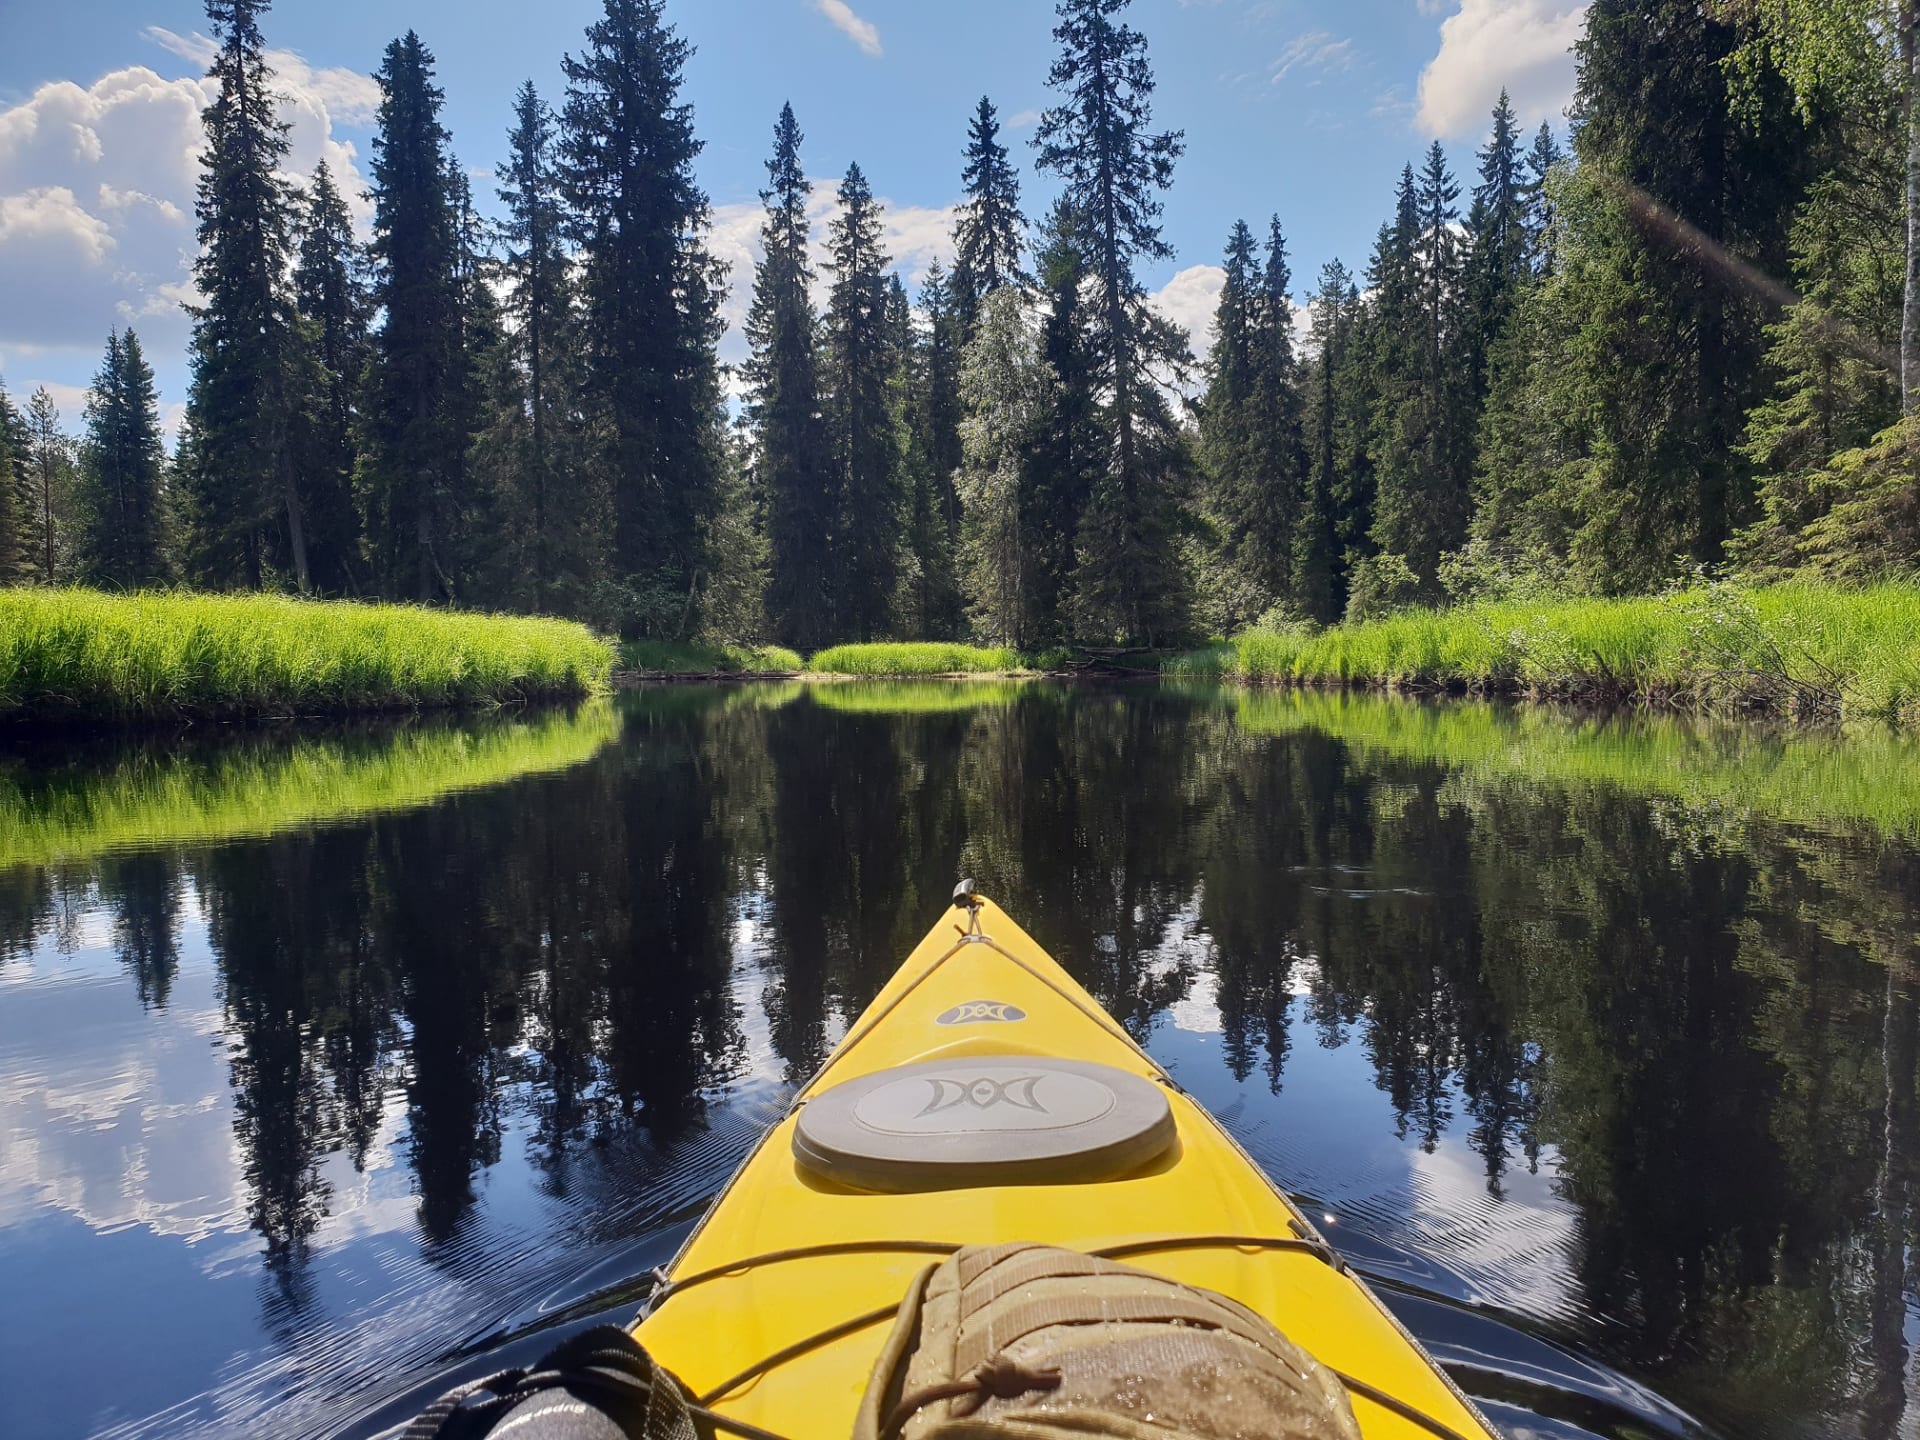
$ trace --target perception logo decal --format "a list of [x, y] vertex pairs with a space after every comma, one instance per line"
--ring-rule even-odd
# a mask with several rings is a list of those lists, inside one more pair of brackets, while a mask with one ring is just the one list
[[965, 1081], [952, 1078], [930, 1077], [928, 1082], [933, 1088], [933, 1095], [917, 1118], [939, 1113], [964, 1104], [980, 1110], [987, 1110], [1002, 1105], [1044, 1114], [1048, 1109], [1035, 1097], [1034, 1090], [1042, 1077], [1035, 1075], [999, 1080], [983, 1077]]
[[1021, 1021], [1027, 1018], [1025, 1011], [1016, 1006], [1002, 1002], [986, 1001], [970, 1001], [956, 1005], [937, 1017], [936, 1024], [949, 1026], [979, 1023], [1009, 1023]]

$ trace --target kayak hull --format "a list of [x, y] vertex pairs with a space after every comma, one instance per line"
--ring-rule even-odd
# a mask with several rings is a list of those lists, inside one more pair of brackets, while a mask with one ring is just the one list
[[[1204, 1108], [1194, 1102], [1052, 958], [989, 900], [973, 911], [956, 905], [915, 950], [715, 1202], [666, 1273], [670, 1286], [638, 1326], [638, 1338], [656, 1358], [722, 1415], [797, 1439], [848, 1436], [874, 1361], [902, 1295], [921, 1269], [959, 1245], [1027, 1241], [1125, 1256], [1127, 1263], [1230, 1296], [1263, 1316], [1345, 1378], [1367, 1440], [1447, 1434], [1493, 1440], [1485, 1422], [1431, 1360]], [[801, 1105], [837, 1085], [897, 1067], [973, 1056], [1039, 1056], [1109, 1066], [1164, 1088], [1175, 1132], [1166, 1149], [1116, 1177], [1093, 1182], [955, 1185], [901, 1194], [841, 1185], [796, 1162], [793, 1137]]]

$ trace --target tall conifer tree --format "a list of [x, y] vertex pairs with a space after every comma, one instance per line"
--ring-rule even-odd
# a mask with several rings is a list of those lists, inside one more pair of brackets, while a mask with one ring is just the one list
[[315, 170], [298, 217], [294, 291], [300, 318], [306, 401], [299, 414], [295, 437], [295, 466], [304, 506], [310, 576], [315, 589], [336, 594], [360, 589], [360, 525], [352, 487], [356, 460], [354, 425], [359, 382], [367, 360], [370, 310], [363, 265], [346, 204], [324, 159]]
[[812, 186], [804, 174], [799, 153], [803, 138], [790, 104], [784, 106], [776, 124], [774, 153], [767, 163], [768, 187], [759, 194], [766, 212], [761, 232], [763, 256], [756, 270], [752, 303], [745, 326], [752, 353], [743, 371], [747, 389], [747, 415], [755, 427], [757, 481], [766, 503], [769, 556], [766, 604], [774, 634], [783, 642], [810, 651], [834, 641], [829, 566], [823, 562], [834, 540], [838, 501], [821, 417], [808, 206]]
[[1035, 141], [1041, 166], [1062, 178], [1065, 200], [1083, 220], [1092, 289], [1089, 330], [1110, 440], [1105, 467], [1081, 523], [1074, 593], [1081, 626], [1088, 636], [1109, 635], [1144, 641], [1173, 635], [1185, 627], [1188, 596], [1172, 538], [1188, 468], [1184, 445], [1155, 372], [1183, 372], [1189, 359], [1186, 336], [1150, 308], [1135, 262], [1169, 259], [1173, 252], [1160, 231], [1161, 198], [1185, 144], [1181, 133], [1152, 129], [1153, 76], [1143, 35], [1115, 20], [1130, 0], [1059, 0], [1054, 36], [1061, 50], [1048, 76], [1062, 100], [1043, 115]]
[[454, 595], [451, 525], [460, 503], [466, 449], [462, 328], [463, 287], [457, 176], [440, 115], [444, 95], [433, 82], [434, 58], [413, 31], [388, 45], [377, 79], [382, 92], [373, 160], [375, 302], [385, 317], [374, 343], [363, 404], [359, 481], [375, 584], [382, 594], [425, 602]]
[[0, 382], [0, 586], [17, 584], [30, 573], [30, 542], [27, 529], [27, 470], [25, 458], [25, 423]]
[[602, 431], [603, 461], [612, 480], [615, 572], [631, 593], [624, 629], [657, 634], [685, 632], [705, 562], [703, 534], [716, 505], [724, 416], [717, 354], [724, 272], [705, 247], [710, 207], [693, 171], [704, 144], [694, 136], [692, 107], [681, 99], [683, 71], [693, 49], [664, 19], [664, 0], [604, 0], [602, 18], [588, 28], [582, 54], [567, 57], [560, 171], [580, 250], [584, 338], [589, 390]]
[[955, 231], [956, 252], [953, 291], [963, 342], [970, 338], [980, 305], [1000, 287], [1032, 283], [1023, 266], [1025, 222], [1021, 212], [1019, 177], [1005, 146], [999, 142], [1000, 124], [990, 98], [983, 96], [970, 123], [962, 180], [965, 195]]
[[77, 504], [83, 525], [78, 552], [81, 570], [93, 583], [125, 591], [162, 583], [168, 578], [164, 452], [153, 375], [133, 330], [110, 334], [105, 357], [89, 394]]
[[507, 588], [514, 604], [538, 612], [588, 614], [594, 588], [605, 575], [610, 536], [602, 473], [587, 453], [579, 409], [578, 313], [566, 237], [567, 216], [559, 179], [554, 116], [529, 80], [516, 95], [508, 158], [497, 167], [498, 195], [506, 211], [498, 230], [502, 251], [497, 267], [517, 381], [513, 407], [518, 424], [510, 464], [510, 552], [518, 559]]
[[196, 202], [199, 248], [193, 271], [204, 302], [193, 309], [191, 424], [201, 439], [194, 476], [194, 569], [205, 584], [259, 586], [277, 553], [301, 590], [310, 583], [304, 516], [291, 443], [292, 413], [298, 399], [296, 319], [286, 283], [292, 255], [290, 198], [278, 172], [289, 146], [259, 24], [271, 0], [207, 0], [206, 13], [218, 48], [208, 74], [216, 95], [203, 114], [206, 138]]
[[1293, 604], [1302, 617], [1325, 624], [1338, 619], [1346, 603], [1342, 500], [1354, 481], [1354, 458], [1364, 452], [1364, 428], [1354, 426], [1356, 336], [1361, 311], [1358, 291], [1347, 269], [1337, 259], [1324, 266], [1309, 308], [1311, 329], [1304, 401], [1307, 466], [1300, 521], [1296, 532]]
[[830, 298], [824, 322], [824, 385], [829, 445], [839, 506], [833, 553], [838, 579], [834, 619], [840, 637], [866, 642], [886, 636], [890, 625], [900, 527], [900, 446], [889, 389], [894, 354], [887, 318], [889, 289], [879, 207], [858, 164], [851, 165], [837, 193], [839, 210], [829, 228]]
[[72, 510], [76, 467], [73, 441], [62, 431], [58, 409], [49, 391], [40, 385], [29, 399], [25, 426], [27, 507], [26, 520], [34, 574], [41, 583], [50, 585], [71, 579], [69, 563], [76, 527]]
[[1109, 459], [1109, 436], [1101, 410], [1096, 343], [1089, 319], [1091, 284], [1084, 219], [1063, 200], [1055, 205], [1040, 230], [1036, 259], [1044, 316], [1041, 329], [1041, 354], [1053, 378], [1050, 415], [1036, 430], [1029, 461], [1030, 473], [1023, 490], [1024, 542], [1033, 559], [1026, 585], [1029, 626], [1037, 641], [1072, 638], [1077, 537], [1088, 506]]

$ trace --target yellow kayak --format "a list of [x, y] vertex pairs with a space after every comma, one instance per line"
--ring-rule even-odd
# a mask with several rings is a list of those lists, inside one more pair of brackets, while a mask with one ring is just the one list
[[1489, 1425], [1365, 1285], [1226, 1133], [1040, 946], [989, 900], [963, 895], [919, 945], [717, 1199], [669, 1267], [635, 1333], [646, 1349], [721, 1418], [806, 1440], [847, 1437], [900, 1300], [927, 1266], [962, 1246], [1027, 1240], [1092, 1253], [1231, 1297], [1266, 1319], [1339, 1376], [1366, 1440], [1494, 1440]]

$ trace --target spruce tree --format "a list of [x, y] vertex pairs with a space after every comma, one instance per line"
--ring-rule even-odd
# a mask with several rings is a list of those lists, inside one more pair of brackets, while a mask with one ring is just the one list
[[[937, 545], [945, 553], [933, 563], [952, 580], [952, 558], [959, 542], [960, 510], [954, 478], [961, 462], [960, 420], [963, 413], [958, 384], [965, 342], [954, 279], [936, 259], [930, 267], [919, 296], [919, 309], [925, 329], [921, 370], [924, 398], [919, 408], [915, 444], [922, 450], [936, 526], [932, 528], [925, 545]], [[933, 607], [927, 618], [928, 634], [935, 638], [958, 638], [963, 630], [962, 599], [957, 583], [944, 583], [944, 588], [933, 594]]]
[[1352, 461], [1356, 451], [1364, 451], [1364, 434], [1356, 438], [1351, 407], [1356, 387], [1352, 385], [1360, 302], [1357, 288], [1344, 266], [1337, 259], [1324, 266], [1309, 307], [1310, 327], [1304, 406], [1306, 477], [1295, 541], [1292, 604], [1302, 617], [1324, 624], [1338, 619], [1347, 602], [1342, 536], [1342, 493], [1353, 484]]
[[906, 541], [897, 612], [897, 629], [907, 637], [953, 639], [962, 633], [962, 602], [955, 573], [954, 478], [960, 404], [948, 277], [936, 259], [921, 290], [918, 324], [898, 275], [893, 277], [888, 294], [889, 330], [894, 351], [893, 386], [897, 428], [902, 446], [901, 479], [906, 521]]
[[851, 166], [837, 193], [838, 211], [828, 230], [830, 297], [824, 321], [823, 385], [829, 449], [839, 505], [832, 553], [837, 574], [834, 621], [839, 638], [864, 642], [884, 637], [890, 628], [900, 526], [900, 445], [889, 390], [893, 356], [887, 317], [889, 288], [879, 207], [857, 163]]
[[717, 357], [723, 272], [705, 247], [710, 207], [693, 171], [703, 144], [694, 136], [692, 107], [681, 99], [683, 70], [693, 48], [664, 22], [664, 0], [604, 0], [602, 18], [588, 28], [582, 54], [566, 57], [560, 173], [580, 252], [583, 350], [587, 363], [587, 390], [601, 435], [599, 462], [611, 478], [614, 521], [613, 566], [629, 597], [622, 627], [631, 633], [684, 634], [704, 568], [703, 532], [715, 506], [725, 418]]
[[310, 584], [305, 518], [291, 446], [292, 412], [298, 399], [296, 318], [287, 283], [292, 253], [290, 197], [278, 171], [289, 147], [259, 24], [271, 0], [207, 0], [206, 13], [218, 48], [208, 74], [216, 96], [203, 113], [206, 142], [196, 200], [199, 249], [193, 272], [204, 303], [194, 308], [193, 373], [188, 408], [202, 442], [194, 479], [194, 568], [203, 583], [259, 587], [277, 558], [303, 591]]
[[953, 293], [963, 343], [970, 340], [980, 305], [1002, 286], [1031, 284], [1031, 278], [1022, 268], [1025, 222], [1020, 209], [1019, 177], [1006, 147], [999, 142], [1000, 124], [990, 98], [983, 96], [971, 121], [962, 177], [964, 197], [955, 231], [956, 253]]
[[444, 97], [433, 81], [434, 58], [414, 31], [389, 44], [376, 77], [382, 93], [373, 157], [375, 304], [384, 315], [366, 374], [358, 477], [374, 584], [383, 595], [428, 602], [453, 596], [450, 521], [457, 508], [464, 469], [464, 359], [461, 333], [463, 292], [455, 167], [439, 117]]
[[1030, 584], [1037, 555], [1025, 532], [1030, 459], [1037, 430], [1051, 418], [1054, 382], [1028, 315], [1026, 297], [1015, 287], [1002, 287], [986, 300], [962, 363], [961, 390], [966, 417], [962, 424], [963, 462], [957, 479], [963, 507], [961, 574], [975, 633], [989, 643], [1023, 648], [1033, 641]]
[[1089, 265], [1084, 220], [1064, 201], [1055, 204], [1041, 230], [1036, 259], [1044, 318], [1041, 330], [1042, 356], [1054, 381], [1049, 414], [1033, 439], [1024, 494], [1024, 543], [1032, 559], [1026, 587], [1029, 625], [1036, 643], [1072, 638], [1076, 543], [1082, 520], [1109, 456], [1109, 437], [1100, 403], [1100, 378], [1089, 314]]
[[153, 375], [133, 330], [111, 333], [104, 360], [89, 393], [77, 501], [82, 526], [78, 548], [79, 570], [91, 583], [127, 591], [165, 582], [169, 573], [166, 549], [165, 461]]
[[42, 583], [50, 585], [70, 580], [70, 558], [77, 527], [73, 511], [76, 463], [74, 442], [62, 431], [58, 409], [50, 393], [41, 385], [30, 398], [25, 423], [26, 523], [34, 574]]
[[1519, 136], [1508, 95], [1503, 88], [1493, 113], [1488, 145], [1479, 153], [1479, 179], [1467, 228], [1467, 330], [1462, 339], [1468, 367], [1469, 402], [1475, 413], [1485, 400], [1488, 354], [1507, 324], [1522, 287], [1532, 272], [1532, 246], [1528, 217], [1529, 185], [1519, 150]]
[[1455, 227], [1458, 191], [1438, 142], [1432, 144], [1419, 177], [1403, 171], [1388, 248], [1380, 264], [1379, 396], [1373, 443], [1377, 473], [1373, 538], [1380, 554], [1362, 591], [1363, 608], [1377, 609], [1417, 598], [1435, 598], [1440, 557], [1463, 543], [1470, 517], [1472, 397], [1461, 363], [1465, 292]]
[[1212, 532], [1211, 558], [1203, 574], [1202, 619], [1215, 633], [1231, 633], [1258, 617], [1274, 599], [1260, 589], [1253, 573], [1252, 520], [1263, 481], [1257, 412], [1258, 367], [1255, 352], [1258, 299], [1257, 248], [1250, 228], [1243, 219], [1234, 223], [1225, 251], [1223, 281], [1213, 323], [1213, 343], [1206, 366], [1208, 382], [1200, 410], [1198, 456], [1203, 474], [1202, 501]]
[[295, 466], [306, 525], [308, 563], [312, 585], [324, 593], [348, 593], [360, 590], [360, 524], [352, 487], [356, 457], [354, 433], [358, 385], [367, 360], [370, 308], [362, 259], [346, 205], [323, 158], [314, 172], [297, 221], [297, 255], [293, 277], [304, 363], [305, 401], [298, 414], [294, 443]]
[[1290, 269], [1282, 226], [1277, 216], [1270, 218], [1253, 315], [1254, 408], [1255, 430], [1263, 480], [1249, 518], [1249, 571], [1271, 604], [1284, 602], [1294, 589], [1293, 561], [1305, 487], [1304, 402], [1295, 353]]
[[1152, 130], [1153, 77], [1143, 35], [1114, 20], [1130, 0], [1059, 0], [1054, 36], [1061, 50], [1048, 76], [1062, 100], [1043, 115], [1035, 141], [1041, 167], [1061, 177], [1064, 200], [1083, 220], [1093, 295], [1089, 330], [1109, 439], [1107, 461], [1081, 522], [1074, 589], [1079, 625], [1086, 635], [1153, 641], [1185, 629], [1188, 595], [1173, 541], [1188, 466], [1185, 445], [1155, 373], [1183, 373], [1189, 359], [1186, 336], [1152, 310], [1135, 270], [1136, 261], [1172, 258], [1159, 224], [1163, 193], [1185, 144], [1181, 133]]
[[25, 456], [25, 424], [0, 381], [0, 586], [18, 584], [30, 574], [30, 542], [27, 526], [27, 468]]
[[763, 255], [756, 270], [752, 303], [745, 326], [752, 353], [745, 367], [746, 414], [755, 429], [755, 476], [767, 509], [768, 569], [766, 605], [773, 634], [783, 643], [810, 651], [834, 642], [830, 566], [824, 562], [834, 541], [838, 502], [821, 413], [807, 207], [811, 188], [799, 160], [803, 137], [789, 103], [776, 123], [774, 154], [767, 164], [769, 180], [760, 197], [766, 212], [761, 233]]
[[1554, 219], [1554, 211], [1548, 181], [1565, 157], [1550, 126], [1543, 121], [1526, 156], [1525, 219], [1529, 267], [1537, 275], [1544, 275], [1550, 267], [1549, 238]]
[[498, 194], [506, 213], [497, 230], [502, 250], [495, 272], [501, 284], [515, 380], [506, 395], [518, 430], [508, 464], [509, 546], [515, 568], [505, 596], [516, 608], [573, 615], [588, 614], [597, 585], [606, 577], [610, 527], [602, 472], [592, 463], [579, 413], [578, 313], [566, 236], [567, 216], [560, 186], [553, 114], [529, 80], [517, 92], [507, 160], [497, 166]]

